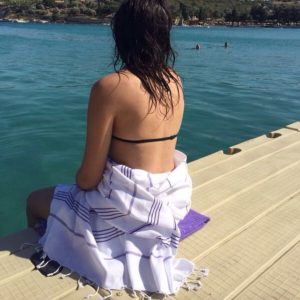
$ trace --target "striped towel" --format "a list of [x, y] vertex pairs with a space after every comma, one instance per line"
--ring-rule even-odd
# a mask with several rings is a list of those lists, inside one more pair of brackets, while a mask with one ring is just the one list
[[183, 284], [194, 267], [193, 263], [185, 259], [179, 259], [175, 257], [181, 234], [177, 223], [186, 215], [190, 208], [192, 187], [186, 164], [186, 157], [182, 152], [176, 151], [174, 157], [175, 169], [170, 172], [155, 174], [118, 164], [108, 159], [102, 180], [95, 190], [87, 191], [81, 190], [77, 185], [60, 185], [56, 187], [47, 223], [47, 229], [39, 242], [43, 247], [44, 252], [52, 259], [100, 286], [107, 289], [119, 289], [128, 288], [133, 290], [155, 292], [166, 294], [176, 293]]

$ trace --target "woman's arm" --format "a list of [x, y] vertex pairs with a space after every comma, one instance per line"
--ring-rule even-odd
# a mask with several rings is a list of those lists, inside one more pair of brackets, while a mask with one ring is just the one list
[[95, 188], [100, 181], [104, 170], [110, 146], [113, 124], [115, 113], [115, 107], [114, 102], [109, 91], [112, 81], [110, 77], [108, 76], [96, 82], [92, 88], [89, 100], [87, 119], [86, 144], [83, 159], [80, 167], [76, 175], [76, 184], [81, 188], [87, 190]]

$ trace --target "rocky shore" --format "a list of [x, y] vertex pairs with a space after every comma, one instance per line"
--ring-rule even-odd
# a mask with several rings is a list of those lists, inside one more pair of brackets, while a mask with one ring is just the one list
[[[5, 18], [0, 18], [0, 22], [21, 23], [25, 24], [28, 23], [39, 23], [43, 24], [52, 23], [80, 24], [93, 24], [110, 25], [111, 17], [101, 18], [94, 18], [86, 16], [75, 16], [67, 17], [60, 19], [54, 21], [50, 19], [29, 18], [26, 16], [21, 16], [21, 17], [13, 15]], [[255, 27], [278, 28], [300, 28], [300, 23], [290, 23], [286, 24], [278, 23], [270, 23], [240, 22], [233, 24], [231, 22], [219, 21], [212, 21], [210, 22], [202, 22], [195, 24], [196, 23], [188, 24], [189, 23], [177, 24], [175, 21], [174, 24], [176, 26], [191, 27], [198, 27], [209, 28], [214, 26], [237, 27]]]
[[[95, 6], [87, 6], [81, 3], [75, 7], [69, 7], [63, 2], [56, 1], [56, 6], [47, 6], [41, 3], [33, 4], [30, 6], [20, 6], [4, 5], [4, 3], [0, 2], [0, 22], [31, 23], [67, 23], [90, 24], [109, 24], [113, 15], [112, 13], [99, 15], [97, 13], [97, 8]], [[194, 17], [184, 20], [182, 18], [176, 17], [174, 20], [174, 25], [183, 26], [193, 26], [200, 27], [221, 26], [244, 27], [287, 27], [300, 28], [300, 22], [294, 22], [288, 21], [284, 22], [275, 20], [269, 20], [261, 21], [253, 20], [235, 21], [233, 20], [229, 21], [224, 18], [208, 18], [204, 21], [200, 21], [198, 18]]]

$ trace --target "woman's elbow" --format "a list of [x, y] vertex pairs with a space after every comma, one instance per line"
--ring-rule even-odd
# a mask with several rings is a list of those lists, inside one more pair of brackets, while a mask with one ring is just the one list
[[98, 178], [94, 178], [90, 176], [82, 174], [79, 169], [76, 175], [76, 183], [81, 189], [86, 190], [91, 190], [96, 188], [99, 182], [99, 180]]

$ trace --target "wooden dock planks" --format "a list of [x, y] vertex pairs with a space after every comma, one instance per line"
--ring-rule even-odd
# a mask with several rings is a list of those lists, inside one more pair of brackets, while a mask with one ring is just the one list
[[[273, 132], [231, 147], [242, 151], [230, 155], [221, 151], [190, 163], [189, 170], [193, 180], [193, 209], [210, 216], [211, 220], [203, 229], [193, 234], [181, 243], [178, 256], [190, 259], [199, 267], [207, 267], [211, 270], [208, 278], [203, 278], [203, 288], [197, 291], [186, 291], [181, 289], [176, 299], [292, 299], [300, 299], [300, 157], [300, 121]], [[34, 270], [28, 258], [34, 250], [33, 246], [20, 250], [20, 245], [25, 242], [36, 243], [39, 238], [31, 229], [0, 239], [0, 300], [17, 299], [82, 299], [95, 291], [92, 287], [87, 286], [77, 291], [77, 277], [61, 279], [57, 276], [46, 278]], [[124, 291], [120, 293], [115, 292], [111, 299], [134, 299]], [[162, 299], [157, 295], [153, 295], [152, 299]]]

